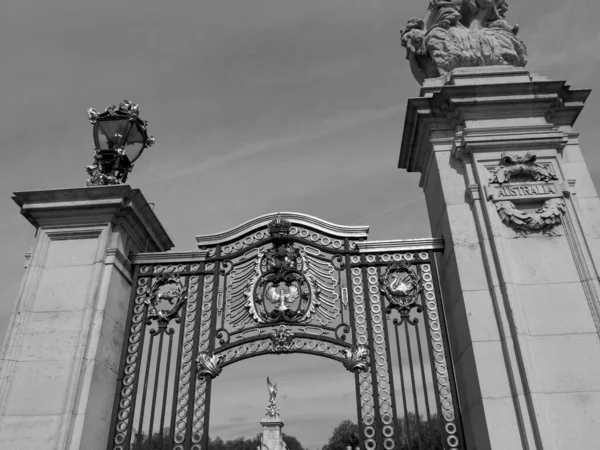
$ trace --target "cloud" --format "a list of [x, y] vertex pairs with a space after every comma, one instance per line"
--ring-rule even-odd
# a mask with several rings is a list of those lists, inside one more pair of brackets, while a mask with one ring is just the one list
[[194, 176], [213, 171], [222, 166], [235, 164], [237, 160], [250, 158], [258, 155], [276, 150], [284, 150], [313, 139], [318, 139], [339, 131], [361, 124], [371, 122], [397, 114], [406, 109], [406, 104], [392, 106], [378, 110], [361, 110], [342, 113], [334, 117], [329, 118], [322, 124], [295, 134], [277, 137], [258, 142], [233, 150], [226, 154], [214, 156], [206, 160], [179, 169], [165, 172], [158, 167], [154, 170], [161, 172], [162, 176], [155, 179], [154, 183], [161, 183], [187, 176]]
[[233, 416], [229, 418], [229, 421], [232, 423], [236, 423], [245, 422], [249, 419], [247, 417], [241, 416]]

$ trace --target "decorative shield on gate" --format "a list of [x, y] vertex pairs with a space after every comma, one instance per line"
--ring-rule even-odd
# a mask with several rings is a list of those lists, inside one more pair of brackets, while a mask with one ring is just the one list
[[398, 310], [402, 317], [407, 317], [411, 309], [418, 306], [417, 301], [422, 288], [419, 278], [409, 264], [402, 262], [388, 266], [386, 272], [380, 279], [380, 289], [389, 302], [387, 309], [388, 314], [393, 309]]
[[[338, 297], [334, 290], [338, 282], [331, 275], [334, 266], [329, 262], [319, 261], [304, 248], [295, 247], [289, 235], [292, 223], [277, 216], [268, 226], [272, 241], [272, 248], [260, 250], [250, 270], [241, 269], [237, 272], [242, 274], [235, 281], [236, 285], [244, 284], [247, 286], [243, 294], [244, 302], [232, 312], [230, 317], [238, 317], [233, 321], [234, 325], [242, 325], [247, 315], [256, 323], [262, 324], [291, 323], [305, 323], [316, 317], [322, 325], [327, 324], [340, 313], [336, 305]], [[246, 314], [235, 310], [243, 308]]]

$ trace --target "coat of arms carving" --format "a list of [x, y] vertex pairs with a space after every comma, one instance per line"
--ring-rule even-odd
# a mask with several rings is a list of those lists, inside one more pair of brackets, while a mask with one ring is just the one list
[[328, 324], [339, 315], [337, 287], [339, 281], [333, 277], [334, 268], [331, 262], [323, 261], [310, 254], [306, 248], [295, 246], [289, 234], [292, 223], [278, 216], [269, 225], [271, 240], [270, 248], [263, 248], [258, 251], [258, 255], [239, 265], [233, 273], [231, 307], [228, 317], [231, 324], [239, 328], [250, 321], [260, 324], [269, 324], [288, 323], [292, 324], [305, 323], [315, 318], [322, 326]]
[[[533, 233], [539, 233], [549, 235], [556, 235], [555, 228], [562, 223], [562, 217], [566, 212], [566, 206], [563, 191], [555, 182], [558, 178], [550, 171], [548, 167], [538, 163], [536, 155], [528, 153], [523, 156], [510, 156], [503, 153], [497, 166], [491, 171], [488, 189], [488, 198], [494, 201], [496, 209], [502, 222], [516, 232], [519, 237], [525, 237]], [[521, 209], [517, 205], [526, 203], [534, 205], [538, 201], [538, 208]]]
[[402, 318], [408, 318], [412, 309], [416, 307], [421, 308], [417, 302], [422, 289], [421, 281], [411, 266], [404, 262], [389, 265], [384, 275], [380, 276], [380, 290], [388, 301], [387, 312], [389, 313], [394, 309], [398, 311]]

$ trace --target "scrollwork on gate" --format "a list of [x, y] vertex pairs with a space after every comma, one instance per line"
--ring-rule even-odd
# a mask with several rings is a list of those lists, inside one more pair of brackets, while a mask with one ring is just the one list
[[204, 377], [209, 377], [212, 379], [218, 376], [222, 371], [222, 366], [225, 356], [223, 355], [215, 355], [210, 353], [204, 352], [200, 352], [196, 360], [197, 368], [197, 376], [201, 378]]
[[288, 353], [293, 351], [293, 346], [294, 334], [291, 329], [285, 326], [286, 325], [281, 325], [277, 330], [272, 332], [269, 336], [272, 342], [272, 349], [273, 353], [279, 354], [284, 353]]
[[[131, 320], [119, 389], [112, 438], [113, 450], [131, 450], [136, 435], [151, 436], [152, 419], [158, 417], [158, 410], [150, 406], [164, 391], [162, 430], [169, 430], [163, 445], [176, 450], [204, 450], [207, 446], [212, 385], [221, 382], [220, 374], [233, 364], [250, 357], [298, 353], [322, 356], [338, 362], [341, 371], [337, 376], [352, 377], [356, 384], [360, 447], [365, 450], [405, 448], [397, 441], [399, 427], [393, 383], [399, 369], [416, 364], [410, 354], [400, 354], [408, 342], [397, 332], [417, 333], [416, 342], [428, 342], [431, 358], [426, 366], [421, 362], [420, 371], [430, 370], [430, 381], [421, 383], [427, 389], [435, 387], [439, 416], [443, 418], [445, 448], [456, 448], [459, 441], [459, 424], [456, 412], [453, 387], [432, 281], [432, 249], [410, 243], [410, 251], [394, 242], [367, 243], [365, 227], [343, 227], [294, 213], [265, 215], [227, 232], [198, 238], [201, 253], [177, 254], [177, 260], [169, 261], [164, 255], [149, 258], [159, 262], [139, 264], [134, 281], [136, 290], [130, 315]], [[160, 350], [163, 340], [170, 343], [163, 351], [173, 368], [168, 375], [157, 366], [147, 367], [149, 361], [161, 361]], [[135, 393], [141, 391], [152, 384], [155, 392], [140, 404]], [[418, 337], [418, 327], [427, 327], [427, 336]], [[406, 358], [392, 364], [392, 352]], [[157, 347], [148, 346], [150, 335]], [[395, 333], [396, 340], [390, 342], [390, 333]]]
[[[187, 299], [185, 293], [186, 289], [178, 275], [169, 273], [160, 273], [154, 280], [151, 287], [147, 290], [146, 297], [144, 301], [148, 309], [147, 318], [147, 324], [149, 325], [156, 321], [158, 325], [156, 332], [160, 332], [164, 331], [173, 318], [178, 324], [180, 321], [179, 313]], [[168, 309], [159, 309], [161, 302], [169, 303], [172, 307]], [[163, 292], [160, 289], [166, 286], [171, 288]]]
[[321, 325], [326, 325], [336, 318], [340, 311], [337, 305], [339, 295], [336, 291], [338, 282], [332, 275], [335, 269], [332, 261], [324, 261], [318, 258], [320, 251], [306, 246], [299, 248], [290, 237], [291, 223], [278, 216], [268, 224], [269, 233], [272, 238], [272, 246], [258, 249], [253, 258], [249, 256], [238, 263], [232, 274], [233, 280], [230, 291], [233, 295], [230, 301], [231, 305], [228, 315], [232, 325], [241, 328], [250, 321], [260, 324], [293, 323], [308, 323], [314, 316]]
[[311, 337], [303, 333], [295, 333], [285, 326], [280, 326], [272, 331], [266, 338], [259, 338], [236, 344], [220, 349], [215, 354], [199, 353], [197, 376], [202, 377], [209, 376], [213, 378], [220, 374], [224, 368], [240, 360], [255, 356], [266, 354], [278, 354], [298, 352], [323, 356], [341, 363], [351, 371], [356, 371], [347, 367], [355, 367], [356, 370], [366, 370], [361, 364], [368, 356], [368, 349], [364, 346], [358, 346], [358, 353], [347, 344]]
[[343, 350], [344, 354], [344, 360], [343, 364], [346, 369], [350, 372], [363, 372], [368, 370], [368, 356], [369, 352], [367, 347], [362, 345], [358, 345]]
[[388, 314], [393, 308], [400, 313], [401, 319], [411, 321], [410, 316], [412, 308], [417, 308], [417, 312], [421, 312], [421, 306], [418, 302], [422, 289], [421, 281], [413, 268], [407, 262], [399, 262], [388, 265], [385, 273], [379, 277], [380, 290], [388, 302], [386, 310]]

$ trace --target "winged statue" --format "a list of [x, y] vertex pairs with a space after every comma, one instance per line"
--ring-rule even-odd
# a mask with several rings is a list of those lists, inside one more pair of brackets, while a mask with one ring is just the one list
[[271, 404], [275, 404], [275, 400], [277, 395], [277, 383], [272, 383], [269, 378], [268, 376], [267, 378], [267, 384], [269, 395], [269, 401]]

